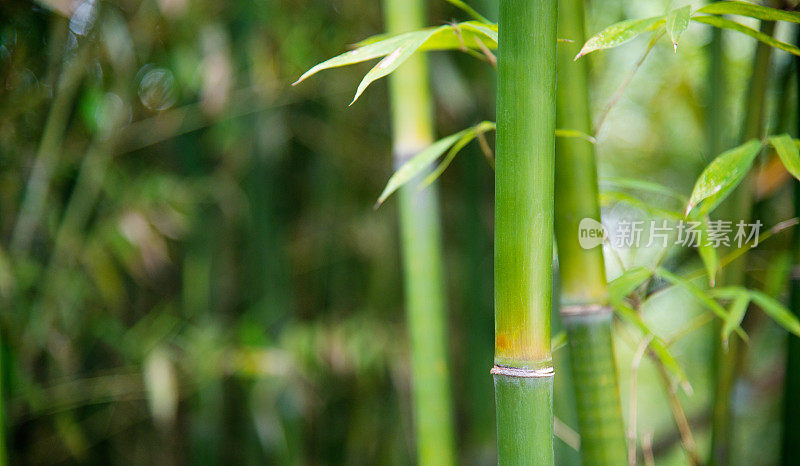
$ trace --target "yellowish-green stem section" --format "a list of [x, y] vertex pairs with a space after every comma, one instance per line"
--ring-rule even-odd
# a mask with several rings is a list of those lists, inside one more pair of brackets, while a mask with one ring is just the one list
[[553, 465], [553, 375], [550, 345], [550, 322], [553, 279], [552, 275], [555, 133], [555, 111], [557, 2], [553, 0], [501, 0], [499, 26], [497, 126], [497, 155], [495, 173], [495, 364], [494, 373], [498, 436], [498, 462], [502, 465]]
[[551, 365], [550, 340], [550, 320], [552, 288], [553, 206], [554, 173], [556, 4], [548, 0], [501, 0], [500, 7], [498, 73], [497, 157], [495, 177], [495, 365], [538, 370]]
[[[447, 330], [442, 265], [441, 239], [437, 191], [435, 184], [421, 191], [418, 179], [400, 190], [400, 221], [403, 256], [406, 309], [409, 335], [415, 433], [418, 464], [426, 466], [455, 464], [451, 393], [447, 358]], [[390, 76], [390, 88], [395, 166], [399, 166], [408, 159], [432, 143], [434, 128], [426, 60], [423, 54], [412, 57]], [[419, 29], [424, 26], [424, 2], [420, 0], [384, 0], [388, 33], [399, 33]]]

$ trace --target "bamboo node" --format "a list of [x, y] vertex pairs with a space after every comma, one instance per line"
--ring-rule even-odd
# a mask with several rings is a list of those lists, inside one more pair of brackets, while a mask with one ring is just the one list
[[490, 372], [493, 375], [501, 375], [511, 377], [529, 378], [554, 377], [554, 367], [547, 367], [533, 370], [494, 365]]

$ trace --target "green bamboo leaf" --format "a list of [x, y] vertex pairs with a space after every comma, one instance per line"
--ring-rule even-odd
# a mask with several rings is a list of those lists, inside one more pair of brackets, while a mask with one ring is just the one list
[[[476, 137], [480, 134], [495, 130], [497, 125], [493, 122], [485, 121], [466, 131], [465, 133], [449, 150], [443, 160], [432, 173], [427, 176], [420, 186], [422, 188], [426, 187], [436, 180], [449, 166], [459, 152]], [[583, 139], [592, 143], [596, 142], [594, 138], [580, 131], [574, 130], [556, 129], [555, 133], [556, 137], [575, 138]]]
[[421, 184], [420, 188], [426, 187], [436, 180], [446, 169], [455, 157], [461, 150], [481, 133], [489, 131], [495, 130], [496, 126], [494, 122], [483, 122], [478, 125], [465, 131], [462, 137], [451, 147], [443, 160], [432, 173], [429, 174]]
[[481, 44], [491, 50], [497, 49], [498, 34], [496, 25], [477, 22], [478, 21], [469, 21], [441, 27], [420, 47], [419, 51], [435, 51], [467, 49], [481, 51]]
[[725, 18], [717, 16], [693, 16], [691, 20], [710, 25], [715, 27], [728, 29], [745, 34], [762, 42], [772, 47], [777, 48], [796, 55], [800, 56], [800, 49], [793, 45], [775, 39], [771, 36], [741, 24]]
[[624, 271], [622, 275], [611, 281], [608, 285], [609, 298], [611, 302], [621, 302], [634, 291], [651, 278], [652, 272], [648, 269], [644, 267], [635, 267]]
[[748, 3], [737, 1], [722, 1], [707, 5], [697, 10], [697, 13], [704, 13], [720, 15], [735, 15], [751, 17], [764, 21], [787, 21], [796, 23], [800, 23], [800, 13], [792, 11], [780, 10], [756, 4]]
[[437, 30], [429, 30], [421, 31], [409, 38], [388, 55], [387, 55], [366, 74], [359, 85], [354, 98], [350, 105], [353, 105], [360, 96], [372, 82], [389, 74], [396, 69], [419, 49]]
[[778, 301], [762, 292], [754, 290], [749, 290], [750, 296], [753, 302], [757, 305], [777, 323], [796, 336], [800, 336], [800, 322], [795, 315]]
[[709, 281], [709, 286], [714, 288], [716, 276], [719, 266], [719, 260], [716, 248], [711, 244], [708, 243], [708, 223], [711, 219], [707, 216], [700, 217], [693, 214], [689, 216], [692, 221], [700, 221], [700, 226], [698, 229], [700, 233], [699, 238], [698, 253], [704, 265]]
[[735, 189], [749, 170], [753, 161], [761, 149], [761, 141], [752, 140], [742, 145], [725, 152], [714, 159], [702, 173], [696, 183], [687, 207], [685, 216], [688, 216], [694, 208], [703, 202], [703, 207], [700, 211], [700, 215], [705, 215], [711, 211]]
[[600, 180], [601, 183], [608, 183], [622, 187], [670, 197], [677, 200], [682, 203], [688, 202], [688, 198], [674, 190], [663, 185], [650, 181], [631, 178], [619, 177], [602, 177]]
[[[424, 51], [456, 50], [465, 46], [474, 49], [480, 49], [476, 39], [480, 39], [483, 44], [490, 49], [497, 49], [498, 32], [497, 24], [474, 21], [467, 21], [433, 28], [435, 32], [431, 37], [419, 50]], [[356, 49], [395, 37], [399, 37], [383, 32], [353, 44]], [[390, 53], [395, 48], [391, 48], [386, 54]], [[399, 41], [395, 46], [399, 45]]]
[[[656, 270], [656, 274], [673, 285], [678, 286], [688, 291], [694, 296], [708, 309], [724, 321], [728, 318], [728, 312], [706, 292], [702, 289], [689, 281], [682, 278], [672, 273], [661, 267]], [[737, 326], [735, 330], [743, 340], [747, 341], [748, 337], [741, 327]]]
[[556, 129], [555, 132], [556, 137], [567, 138], [572, 138], [583, 139], [593, 144], [596, 144], [596, 139], [592, 136], [581, 131], [568, 129]]
[[474, 128], [470, 128], [446, 137], [434, 143], [403, 164], [390, 178], [387, 184], [376, 203], [376, 207], [383, 203], [388, 197], [398, 189], [419, 175], [432, 163], [466, 134], [474, 130]]
[[398, 48], [402, 44], [414, 37], [424, 33], [427, 31], [415, 31], [390, 37], [380, 36], [381, 38], [373, 42], [368, 43], [355, 49], [334, 57], [316, 65], [303, 74], [293, 85], [297, 85], [306, 79], [319, 72], [328, 69], [346, 66], [359, 63], [388, 55]]
[[664, 16], [658, 16], [649, 18], [623, 21], [612, 25], [590, 38], [584, 45], [581, 50], [575, 58], [576, 60], [585, 55], [594, 51], [616, 47], [633, 39], [645, 32], [652, 30], [664, 23]]
[[469, 30], [473, 30], [481, 33], [493, 41], [495, 48], [498, 41], [498, 28], [497, 24], [486, 22], [482, 22], [470, 21], [468, 22], [462, 23], [462, 27]]
[[745, 288], [740, 286], [730, 286], [726, 287], [720, 287], [714, 288], [709, 290], [709, 295], [714, 298], [720, 299], [733, 300], [737, 298], [742, 292], [746, 293], [749, 291]]
[[628, 305], [622, 302], [618, 302], [614, 304], [617, 315], [624, 320], [637, 327], [644, 335], [653, 336], [650, 346], [653, 353], [670, 373], [679, 380], [683, 388], [688, 393], [692, 391], [686, 373], [676, 358], [672, 355], [663, 339], [657, 336], [647, 325], [636, 311]]
[[678, 212], [665, 209], [652, 205], [634, 196], [627, 193], [615, 191], [601, 191], [599, 201], [602, 206], [607, 206], [622, 202], [626, 203], [643, 211], [655, 217], [675, 220], [677, 221], [683, 219], [683, 216]]
[[730, 306], [727, 318], [725, 319], [722, 331], [722, 340], [726, 346], [732, 332], [738, 327], [739, 327], [743, 319], [750, 301], [750, 296], [745, 291], [741, 291], [734, 299]]
[[800, 151], [795, 141], [787, 134], [783, 134], [778, 136], [774, 136], [769, 139], [770, 144], [774, 147], [784, 166], [794, 177], [800, 180]]
[[666, 29], [669, 34], [674, 47], [675, 52], [677, 52], [677, 48], [680, 37], [688, 27], [691, 13], [691, 5], [687, 5], [682, 7], [671, 10], [666, 17]]
[[483, 16], [470, 6], [461, 0], [445, 0], [448, 2], [467, 13], [467, 14], [471, 16], [477, 20], [482, 22], [489, 23], [490, 21]]
[[559, 349], [567, 345], [567, 335], [565, 331], [562, 331], [557, 334], [551, 338], [551, 352], [555, 353]]
[[351, 65], [378, 58], [384, 57], [377, 65], [370, 70], [360, 83], [354, 102], [372, 82], [391, 73], [417, 51], [451, 50], [466, 49], [481, 51], [483, 45], [490, 49], [497, 49], [497, 35], [496, 25], [472, 21], [424, 29], [394, 36], [382, 35], [374, 36], [358, 43], [355, 49], [332, 58], [316, 65], [302, 75], [293, 85], [298, 84], [317, 73], [324, 70]]

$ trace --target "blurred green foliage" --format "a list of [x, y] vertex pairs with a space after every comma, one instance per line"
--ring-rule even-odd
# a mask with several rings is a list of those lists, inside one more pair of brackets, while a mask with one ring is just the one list
[[[289, 84], [312, 65], [383, 29], [377, 2], [360, 0], [228, 2], [202, 0], [14, 1], [0, 3], [0, 317], [3, 402], [9, 457], [13, 464], [70, 462], [131, 463], [409, 464], [413, 459], [407, 362], [394, 202], [371, 209], [392, 171], [385, 89], [377, 82], [349, 110], [346, 106], [367, 67], [331, 72], [292, 89]], [[441, 177], [453, 357], [460, 452], [464, 464], [494, 463], [494, 406], [489, 370], [492, 359], [492, 172], [474, 144]], [[707, 29], [692, 24], [682, 37], [678, 56], [667, 42], [657, 45], [597, 137], [602, 177], [623, 176], [657, 181], [688, 195], [697, 176], [714, 155], [703, 150]], [[756, 318], [751, 330], [751, 351], [759, 357], [748, 361], [736, 393], [741, 464], [770, 463], [777, 453], [781, 332], [769, 319]], [[467, 55], [435, 53], [431, 64], [440, 136], [493, 117], [493, 70]], [[653, 435], [658, 464], [685, 462], [655, 367], [645, 360], [638, 374], [638, 432]], [[688, 373], [695, 395], [679, 394], [701, 445], [708, 443], [710, 325], [670, 346]], [[704, 311], [683, 289], [661, 291], [641, 305], [644, 319], [668, 341]], [[619, 49], [591, 56], [594, 110], [597, 116], [647, 44], [641, 38]], [[753, 42], [745, 38], [728, 38], [729, 140], [737, 133]], [[756, 285], [780, 297], [787, 272], [786, 235], [779, 235], [751, 254]], [[588, 32], [618, 20], [664, 14], [670, 1], [589, 1]], [[757, 205], [759, 218], [769, 226], [792, 216], [789, 187], [779, 184]], [[625, 325], [619, 324], [617, 357], [627, 411], [632, 357], [639, 343]], [[794, 128], [783, 89], [793, 89], [791, 73], [776, 73], [770, 127]], [[449, 3], [430, 1], [431, 25], [468, 18]], [[697, 257], [677, 251], [665, 263], [682, 271], [702, 267]], [[651, 264], [654, 251], [623, 252], [626, 267]], [[622, 202], [603, 211], [611, 218], [628, 215]], [[492, 1], [472, 4], [492, 19]], [[779, 52], [774, 68], [786, 70], [789, 57]], [[609, 260], [611, 278], [622, 272]]]

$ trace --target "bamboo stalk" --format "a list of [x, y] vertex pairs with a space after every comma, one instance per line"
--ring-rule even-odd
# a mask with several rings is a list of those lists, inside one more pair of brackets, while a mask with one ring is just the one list
[[[800, 463], [800, 399], [797, 395], [800, 391], [800, 338], [790, 334], [787, 339], [783, 418], [782, 465], [788, 466]], [[793, 266], [790, 277], [790, 308], [796, 316], [800, 316], [800, 246], [800, 232], [795, 228], [794, 237]], [[793, 185], [795, 216], [800, 216], [800, 184], [795, 181]], [[798, 80], [798, 100], [795, 111], [800, 113], [800, 58], [795, 57], [794, 62], [795, 70]], [[797, 27], [797, 43], [800, 43], [800, 27]], [[800, 126], [796, 130], [796, 134], [800, 136]], [[800, 117], [797, 124], [800, 125]]]
[[[731, 411], [731, 393], [737, 377], [741, 348], [740, 342], [734, 338], [729, 340], [727, 350], [723, 346], [719, 332], [717, 330], [715, 346], [716, 379], [712, 420], [712, 441], [710, 465], [729, 465], [733, 445], [732, 432], [733, 417]], [[746, 113], [741, 132], [741, 142], [763, 137], [767, 88], [772, 48], [759, 41], [756, 49], [753, 64], [753, 72], [750, 80], [746, 104]], [[732, 221], [749, 220], [752, 214], [753, 186], [753, 178], [748, 176], [732, 194], [720, 210], [729, 216]], [[738, 261], [723, 269], [721, 276], [721, 286], [735, 286], [745, 284], [745, 261]], [[774, 32], [775, 26], [774, 22], [761, 22], [760, 32], [771, 36]]]
[[[589, 218], [600, 222], [599, 198], [594, 146], [585, 140], [574, 138], [562, 138], [557, 141], [555, 200], [556, 204], [555, 220], [561, 282], [562, 315], [570, 346], [571, 363], [577, 403], [583, 462], [587, 465], [617, 465], [626, 463], [625, 435], [611, 330], [613, 314], [608, 301], [602, 248], [584, 249], [579, 245], [579, 226], [582, 219]], [[591, 133], [591, 121], [589, 107], [587, 61], [573, 61], [584, 40], [584, 13], [582, 0], [559, 0], [559, 35], [573, 39], [574, 43], [560, 44], [558, 52], [559, 76], [558, 81], [558, 126]]]
[[[438, 198], [435, 185], [420, 191], [418, 183], [410, 183], [400, 191], [400, 221], [408, 328], [410, 344], [411, 369], [417, 456], [420, 465], [450, 465], [455, 461], [451, 395], [447, 357], [447, 340]], [[410, 59], [390, 77], [390, 98], [392, 106], [394, 164], [398, 167], [433, 141], [433, 119], [428, 79], [427, 63], [424, 56], [418, 55]], [[385, 16], [388, 33], [399, 33], [422, 28], [424, 24], [424, 0], [384, 0]]]
[[553, 464], [553, 416], [552, 412], [553, 372], [550, 348], [550, 320], [553, 280], [552, 276], [555, 121], [556, 2], [545, 0], [501, 0], [499, 24], [497, 130], [497, 155], [495, 177], [495, 364], [494, 374], [498, 433], [498, 459], [500, 464]]
[[86, 63], [91, 55], [89, 45], [81, 45], [77, 50], [74, 57], [66, 60], [56, 86], [55, 94], [46, 120], [37, 154], [28, 180], [18, 216], [15, 223], [9, 248], [15, 253], [22, 255], [27, 252], [44, 208], [52, 177], [58, 161], [59, 148], [73, 108], [72, 104], [86, 70]]

